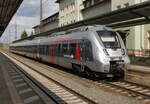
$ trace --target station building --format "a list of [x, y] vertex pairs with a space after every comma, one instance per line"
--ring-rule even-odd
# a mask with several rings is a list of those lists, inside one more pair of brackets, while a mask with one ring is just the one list
[[[58, 0], [55, 2], [59, 4], [59, 13], [57, 13], [53, 15], [42, 21], [42, 26], [40, 25], [34, 27], [35, 31], [35, 33], [43, 32], [47, 30], [50, 30], [54, 28], [59, 27], [70, 24], [93, 17], [100, 15], [104, 13], [111, 12], [111, 11], [123, 8], [125, 8], [132, 5], [146, 1], [148, 0]], [[129, 54], [135, 54], [136, 56], [140, 56], [147, 53], [148, 50], [150, 50], [150, 25], [140, 25], [142, 26], [137, 26], [125, 28], [120, 28], [117, 30], [123, 30], [127, 32], [128, 34], [126, 37], [125, 41]], [[148, 54], [150, 54], [149, 51]]]
[[41, 21], [41, 24], [34, 27], [33, 28], [35, 32], [35, 34], [39, 34], [39, 33], [47, 31], [58, 27], [59, 21], [59, 13], [58, 12], [56, 13]]
[[60, 27], [66, 25], [77, 22], [78, 21], [83, 20], [82, 15], [80, 11], [81, 11], [81, 8], [83, 8], [83, 0], [58, 0], [55, 2], [59, 3], [59, 9], [60, 7], [59, 14], [59, 25]]
[[56, 3], [59, 3], [60, 10], [59, 11], [59, 25], [60, 27], [66, 25], [79, 21], [93, 17], [94, 17], [101, 14], [108, 12], [112, 11], [111, 10], [111, 0], [57, 0]]

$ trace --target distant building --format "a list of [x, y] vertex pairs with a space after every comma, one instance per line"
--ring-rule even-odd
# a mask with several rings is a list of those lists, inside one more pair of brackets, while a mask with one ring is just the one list
[[34, 27], [33, 26], [35, 33], [35, 34], [39, 34], [39, 33], [47, 31], [58, 27], [59, 21], [58, 16], [59, 18], [59, 13], [58, 12], [54, 14], [47, 18], [43, 20], [42, 20], [41, 24]]

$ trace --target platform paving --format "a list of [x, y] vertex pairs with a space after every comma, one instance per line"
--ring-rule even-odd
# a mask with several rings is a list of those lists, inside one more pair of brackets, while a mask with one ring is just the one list
[[20, 100], [16, 94], [15, 90], [14, 90], [12, 82], [9, 80], [8, 76], [7, 67], [8, 69], [7, 62], [4, 58], [4, 56], [3, 58], [0, 54], [0, 104], [22, 104]]
[[[6, 84], [4, 80], [4, 78], [1, 67], [0, 68], [0, 103], [3, 104], [12, 104], [12, 102], [8, 89]], [[1, 60], [0, 62], [1, 64]], [[0, 66], [1, 66], [1, 65], [0, 64]]]
[[126, 72], [125, 80], [127, 80], [127, 81], [139, 84], [149, 87], [150, 87], [150, 67], [146, 66], [136, 65], [130, 65], [128, 70]]
[[17, 66], [16, 68], [13, 62], [11, 61], [1, 53], [0, 54], [0, 104], [57, 104], [49, 97], [33, 83], [26, 78], [23, 74], [18, 71], [19, 70]]
[[[136, 65], [130, 65], [128, 70], [133, 70], [134, 71], [146, 73], [150, 74], [150, 67], [146, 66]], [[150, 64], [150, 63], [149, 62], [149, 64]]]

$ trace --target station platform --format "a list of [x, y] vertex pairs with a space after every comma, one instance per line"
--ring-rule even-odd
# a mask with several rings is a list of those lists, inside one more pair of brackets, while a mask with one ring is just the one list
[[[7, 87], [6, 82], [4, 80], [4, 73], [3, 75], [2, 71], [0, 67], [0, 104], [13, 104], [10, 96], [9, 91]], [[0, 62], [1, 64], [1, 60]]]
[[146, 66], [136, 65], [130, 65], [128, 71], [133, 71], [141, 73], [139, 72], [144, 73], [150, 74], [150, 67]]
[[9, 79], [8, 70], [10, 67], [7, 63], [7, 61], [3, 56], [2, 58], [2, 54], [0, 54], [0, 104], [16, 104], [14, 103], [18, 104], [22, 104], [20, 100], [19, 100], [17, 95], [16, 94], [15, 89], [14, 91], [14, 87], [11, 80]]
[[[41, 90], [33, 83], [27, 79], [28, 78], [24, 76], [26, 75], [21, 74], [19, 70], [20, 70], [18, 66], [17, 68], [16, 66], [11, 60], [1, 53], [0, 54], [0, 104], [50, 104], [56, 104], [52, 99], [47, 97], [42, 90]], [[44, 100], [43, 98], [44, 96]]]
[[127, 71], [126, 72], [125, 76], [125, 80], [131, 82], [139, 84], [145, 86], [150, 87], [150, 67], [146, 66], [136, 65], [130, 65]]

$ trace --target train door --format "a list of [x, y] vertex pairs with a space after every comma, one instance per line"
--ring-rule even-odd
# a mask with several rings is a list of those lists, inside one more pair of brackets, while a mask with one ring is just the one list
[[37, 53], [36, 55], [37, 51], [36, 53], [37, 49], [37, 46], [35, 44], [33, 47], [33, 58], [36, 58], [37, 57]]
[[92, 61], [93, 57], [92, 50], [92, 46], [90, 41], [86, 39], [87, 40], [80, 40], [83, 41], [79, 43], [80, 45], [80, 50], [81, 58], [82, 62]]
[[68, 68], [68, 65], [70, 62], [68, 55], [68, 40], [64, 40], [63, 42], [62, 40], [62, 52], [61, 65], [66, 68]]
[[84, 62], [86, 61], [85, 54], [85, 50], [86, 52], [85, 47], [85, 40], [81, 40], [79, 41], [80, 53], [81, 57], [81, 61]]
[[40, 47], [41, 46], [37, 45], [37, 50], [38, 48], [37, 54], [37, 58], [40, 58]]
[[58, 43], [57, 41], [57, 43], [56, 56], [58, 56], [54, 58], [56, 58], [56, 64], [61, 65], [61, 61], [62, 53], [62, 45], [60, 40]]
[[37, 49], [37, 58], [40, 58], [40, 39], [38, 40]]
[[49, 47], [50, 55], [50, 61], [51, 63], [55, 63], [55, 45], [53, 44]]

